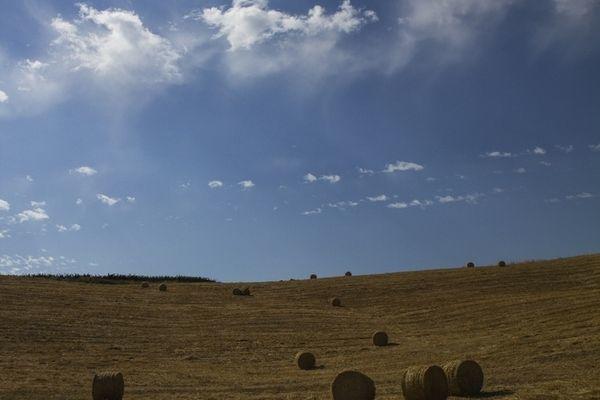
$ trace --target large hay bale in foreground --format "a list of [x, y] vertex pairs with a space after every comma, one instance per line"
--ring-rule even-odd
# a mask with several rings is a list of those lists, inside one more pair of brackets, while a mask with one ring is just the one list
[[460, 396], [471, 396], [479, 394], [483, 386], [484, 376], [483, 371], [479, 364], [472, 360], [456, 360], [447, 363], [442, 367], [446, 376], [448, 384], [449, 394]]
[[232, 292], [233, 294], [234, 295], [239, 296], [243, 295], [243, 293], [241, 289], [239, 288], [234, 288]]
[[431, 366], [423, 366], [411, 367], [404, 372], [401, 385], [403, 394], [406, 400], [445, 400], [448, 395], [448, 383], [443, 369], [438, 366], [435, 365]]
[[345, 275], [346, 277], [350, 277], [352, 276], [352, 272], [351, 271], [347, 271], [346, 273], [345, 271]]
[[341, 300], [339, 298], [335, 297], [334, 297], [330, 299], [330, 304], [335, 307], [341, 307]]
[[374, 400], [376, 391], [374, 381], [367, 376], [357, 371], [346, 370], [340, 373], [336, 376], [331, 385], [333, 400]]
[[95, 373], [92, 384], [92, 394], [93, 400], [122, 400], [124, 393], [124, 381], [123, 376], [119, 371], [118, 373], [112, 372], [106, 372], [102, 373]]
[[142, 289], [143, 288], [148, 288], [149, 286], [149, 282], [145, 281], [141, 284]]
[[376, 331], [372, 336], [372, 340], [374, 345], [377, 346], [387, 346], [388, 344], [388, 336], [386, 332], [382, 331]]
[[310, 277], [310, 279], [317, 279], [317, 275], [315, 274], [311, 274]]
[[303, 370], [309, 370], [315, 368], [316, 360], [315, 356], [312, 353], [308, 352], [298, 352], [295, 357], [295, 361], [298, 367]]
[[159, 290], [162, 291], [167, 291], [167, 285], [165, 283], [161, 283], [159, 287]]
[[246, 296], [250, 296], [251, 292], [250, 294], [250, 289], [247, 287], [245, 287], [242, 291], [242, 295]]
[[475, 266], [476, 265], [472, 262], [468, 262], [466, 266], [468, 268], [474, 268]]
[[499, 261], [498, 264], [499, 267], [506, 267], [506, 265], [507, 265], [505, 261]]

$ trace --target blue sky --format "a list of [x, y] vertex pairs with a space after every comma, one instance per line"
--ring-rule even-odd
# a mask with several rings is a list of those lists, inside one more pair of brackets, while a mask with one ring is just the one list
[[375, 273], [442, 266], [563, 256], [600, 251], [600, 4], [594, 0], [470, 0], [334, 1], [199, 0], [174, 2], [97, 1], [93, 2], [0, 1], [0, 273], [72, 272], [205, 275], [219, 280], [272, 280], [316, 274]]

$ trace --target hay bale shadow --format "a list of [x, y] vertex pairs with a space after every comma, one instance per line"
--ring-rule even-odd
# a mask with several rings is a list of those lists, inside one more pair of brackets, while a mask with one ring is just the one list
[[476, 395], [471, 395], [470, 398], [491, 398], [499, 396], [507, 396], [515, 394], [516, 393], [512, 390], [504, 389], [500, 390], [488, 391], [483, 391], [480, 393]]

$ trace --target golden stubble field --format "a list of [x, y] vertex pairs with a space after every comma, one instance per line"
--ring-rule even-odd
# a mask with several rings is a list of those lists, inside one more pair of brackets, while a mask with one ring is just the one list
[[[111, 285], [6, 277], [0, 277], [0, 400], [59, 400], [91, 399], [91, 382], [94, 371], [117, 369], [125, 375], [125, 399], [329, 399], [330, 382], [339, 371], [352, 368], [369, 375], [377, 384], [377, 399], [402, 399], [400, 382], [403, 370], [410, 365], [442, 362], [469, 356], [479, 361], [486, 374], [483, 397], [493, 399], [600, 399], [600, 254], [499, 267], [449, 269], [379, 275], [250, 284], [252, 297], [231, 296], [236, 284], [170, 283], [167, 292], [159, 292], [157, 283], [143, 290], [138, 283]], [[316, 353], [318, 369], [307, 371], [298, 370], [292, 361], [296, 352], [303, 349]], [[380, 348], [372, 346], [370, 336], [376, 330], [386, 330], [393, 345]], [[334, 295], [340, 297], [344, 307], [331, 307], [327, 300]]]

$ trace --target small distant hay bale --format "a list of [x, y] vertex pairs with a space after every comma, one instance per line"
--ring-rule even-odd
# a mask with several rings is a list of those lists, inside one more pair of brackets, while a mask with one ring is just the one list
[[388, 341], [389, 339], [387, 333], [383, 331], [376, 331], [372, 336], [372, 341], [375, 346], [386, 346], [388, 345]]
[[448, 396], [448, 385], [446, 376], [443, 369], [435, 365], [430, 366], [423, 366], [411, 367], [406, 370], [403, 376], [401, 384], [403, 395], [406, 400], [445, 400]]
[[506, 265], [507, 265], [505, 261], [499, 261], [498, 264], [499, 267], [506, 267]]
[[145, 281], [141, 284], [142, 289], [143, 288], [148, 288], [149, 286], [149, 282]]
[[167, 285], [165, 283], [161, 283], [159, 287], [159, 290], [165, 292], [163, 291], [167, 291]]
[[311, 274], [310, 277], [310, 279], [317, 279], [317, 275], [315, 274]]
[[234, 288], [232, 293], [234, 294], [232, 295], [239, 296], [243, 295], [243, 293], [241, 289], [239, 288]]
[[105, 372], [101, 373], [95, 373], [92, 384], [92, 392], [93, 400], [122, 400], [124, 393], [124, 381], [122, 373], [118, 372]]
[[446, 376], [448, 384], [449, 394], [459, 396], [473, 396], [479, 394], [483, 386], [484, 376], [483, 371], [479, 364], [472, 360], [456, 360], [447, 363], [442, 367]]
[[468, 262], [466, 266], [468, 268], [474, 268], [475, 266], [476, 265], [472, 262]]
[[300, 369], [305, 370], [315, 369], [316, 359], [315, 357], [312, 353], [308, 352], [298, 352], [295, 357], [295, 362]]
[[376, 390], [375, 385], [372, 379], [358, 371], [347, 370], [340, 373], [336, 376], [331, 385], [331, 388], [333, 400], [371, 400], [375, 399]]
[[346, 277], [350, 277], [352, 276], [352, 272], [350, 271], [346, 271], [345, 274]]
[[341, 300], [339, 298], [335, 297], [334, 297], [330, 299], [330, 304], [335, 307], [341, 307]]
[[242, 291], [242, 295], [246, 296], [250, 296], [251, 292], [250, 294], [250, 289], [247, 287], [245, 287]]

